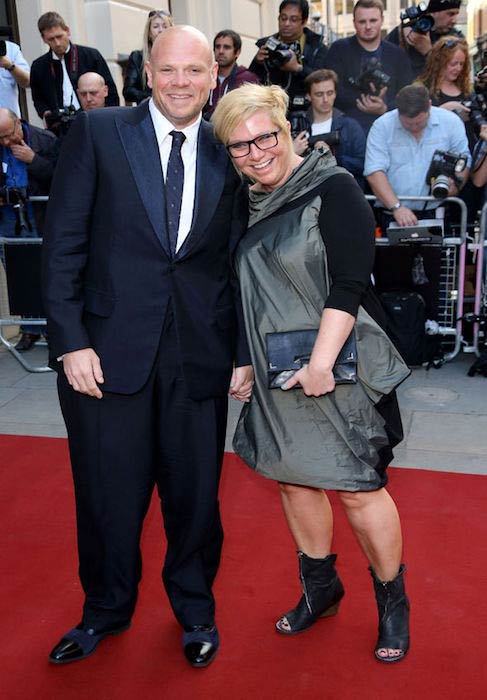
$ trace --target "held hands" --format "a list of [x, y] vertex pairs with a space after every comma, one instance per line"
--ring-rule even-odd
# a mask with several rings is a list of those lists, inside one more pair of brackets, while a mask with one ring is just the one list
[[104, 380], [100, 359], [93, 349], [87, 348], [64, 354], [63, 360], [63, 366], [65, 374], [70, 385], [77, 392], [101, 399], [103, 395], [98, 385], [103, 384]]
[[251, 396], [254, 379], [253, 366], [248, 365], [234, 368], [232, 375], [229, 392], [229, 395], [236, 400], [243, 402], [249, 402]]
[[10, 147], [13, 154], [17, 159], [25, 163], [29, 164], [34, 160], [35, 154], [33, 150], [22, 140], [20, 144], [15, 144]]
[[321, 396], [327, 393], [334, 391], [335, 387], [335, 382], [332, 370], [315, 368], [310, 364], [305, 366], [295, 373], [292, 378], [287, 381], [282, 387], [283, 390], [293, 389], [296, 385], [300, 385], [307, 396]]

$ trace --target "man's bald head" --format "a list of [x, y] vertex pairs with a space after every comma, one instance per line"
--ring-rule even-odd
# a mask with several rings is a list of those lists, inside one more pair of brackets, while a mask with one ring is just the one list
[[151, 63], [153, 55], [155, 57], [159, 55], [161, 50], [165, 52], [170, 45], [180, 42], [183, 46], [188, 45], [195, 46], [200, 45], [202, 50], [207, 52], [207, 57], [208, 65], [211, 66], [213, 62], [213, 56], [211, 47], [206, 37], [201, 31], [190, 25], [174, 25], [158, 35], [154, 41], [151, 52]]
[[108, 88], [103, 77], [99, 74], [94, 72], [86, 72], [80, 76], [78, 80], [77, 93], [80, 104], [83, 110], [87, 111], [105, 106], [105, 99], [108, 94]]

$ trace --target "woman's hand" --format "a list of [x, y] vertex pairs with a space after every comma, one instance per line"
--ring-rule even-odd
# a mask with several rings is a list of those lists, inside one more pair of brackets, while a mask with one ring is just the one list
[[307, 396], [321, 396], [335, 390], [335, 382], [332, 370], [326, 370], [312, 367], [311, 365], [306, 365], [294, 374], [292, 378], [287, 381], [282, 387], [283, 391], [291, 389], [297, 385], [300, 385]]
[[442, 104], [440, 108], [455, 112], [463, 121], [468, 121], [470, 112], [471, 110], [460, 102], [458, 101], [452, 100]]

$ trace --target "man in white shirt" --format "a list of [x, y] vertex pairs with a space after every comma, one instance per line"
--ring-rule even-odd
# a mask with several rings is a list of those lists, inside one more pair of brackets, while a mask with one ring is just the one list
[[249, 400], [252, 378], [238, 289], [231, 264], [232, 254], [245, 228], [245, 212], [237, 209], [238, 176], [201, 112], [218, 73], [205, 35], [190, 26], [169, 27], [156, 38], [146, 70], [153, 97], [132, 109], [93, 110], [79, 114], [66, 137], [52, 187], [44, 245], [44, 300], [48, 321], [51, 364], [57, 369], [60, 402], [68, 430], [77, 508], [79, 571], [85, 597], [81, 622], [62, 637], [49, 656], [52, 663], [66, 663], [88, 657], [105, 636], [127, 630], [135, 607], [141, 571], [140, 532], [156, 484], [161, 501], [168, 542], [162, 578], [174, 613], [183, 630], [183, 652], [193, 667], [208, 666], [219, 647], [212, 584], [218, 569], [223, 536], [218, 505], [218, 485], [224, 446], [228, 389], [236, 399]]
[[69, 27], [57, 12], [47, 12], [38, 19], [38, 27], [44, 42], [49, 46], [49, 52], [34, 60], [31, 70], [31, 85], [33, 102], [39, 117], [45, 118], [46, 114], [68, 109], [80, 110], [80, 106], [76, 93], [79, 76], [89, 71], [98, 73], [102, 75], [108, 88], [106, 102], [107, 106], [119, 106], [119, 99], [117, 89], [105, 60], [97, 49], [71, 43]]
[[30, 83], [30, 69], [28, 64], [22, 54], [19, 46], [11, 41], [3, 40], [0, 43], [0, 107], [9, 109], [20, 117], [20, 112], [18, 100], [18, 87], [27, 88]]

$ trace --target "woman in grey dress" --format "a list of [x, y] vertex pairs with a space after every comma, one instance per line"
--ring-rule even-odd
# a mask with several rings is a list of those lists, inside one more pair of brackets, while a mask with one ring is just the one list
[[[240, 282], [246, 327], [255, 373], [253, 397], [242, 411], [234, 440], [235, 450], [250, 467], [279, 484], [285, 516], [297, 546], [303, 594], [296, 607], [282, 615], [275, 625], [280, 633], [289, 635], [304, 631], [322, 617], [335, 614], [345, 591], [335, 568], [336, 554], [331, 553], [333, 516], [326, 490], [336, 490], [370, 566], [379, 612], [379, 636], [375, 651], [376, 659], [390, 663], [404, 658], [409, 646], [409, 603], [404, 591], [401, 526], [396, 506], [384, 487], [387, 482], [385, 470], [392, 457], [392, 446], [401, 439], [401, 426], [394, 389], [410, 372], [374, 318], [374, 297], [369, 283], [374, 253], [374, 225], [370, 208], [350, 173], [338, 167], [331, 154], [316, 150], [305, 159], [294, 154], [287, 115], [287, 95], [277, 86], [246, 85], [221, 99], [212, 121], [236, 168], [253, 183], [249, 190], [249, 227], [238, 247], [235, 260]], [[318, 328], [318, 335], [308, 362], [280, 389], [268, 389], [266, 335], [270, 333]], [[354, 327], [357, 345], [358, 382], [336, 386], [332, 369], [339, 352]]]

